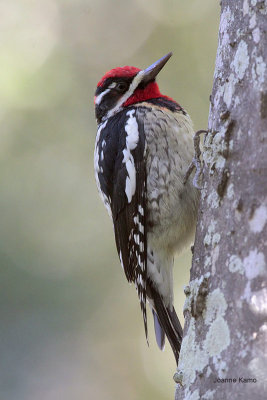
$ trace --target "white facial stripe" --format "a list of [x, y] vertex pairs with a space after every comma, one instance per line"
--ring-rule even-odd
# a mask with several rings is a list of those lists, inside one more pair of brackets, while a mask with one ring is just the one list
[[127, 92], [120, 98], [118, 102], [113, 109], [110, 110], [106, 116], [105, 119], [110, 117], [116, 113], [119, 110], [123, 103], [125, 103], [127, 100], [133, 93], [141, 81], [143, 77], [144, 71], [140, 71], [135, 77], [132, 82]]
[[111, 88], [110, 87], [104, 91], [97, 96], [95, 100], [95, 104], [98, 105], [99, 105], [102, 100], [103, 97], [109, 92], [110, 92]]
[[99, 105], [102, 100], [102, 99], [106, 94], [110, 92], [110, 90], [116, 87], [117, 83], [115, 82], [114, 82], [110, 84], [108, 88], [96, 97], [95, 104]]

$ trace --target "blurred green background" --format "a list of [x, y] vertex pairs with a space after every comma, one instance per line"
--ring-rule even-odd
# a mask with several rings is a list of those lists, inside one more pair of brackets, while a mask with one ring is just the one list
[[[115, 249], [111, 222], [98, 196], [94, 180], [93, 155], [96, 126], [94, 117], [93, 98], [96, 83], [106, 71], [117, 66], [132, 65], [144, 68], [168, 52], [173, 51], [174, 55], [160, 74], [158, 80], [162, 92], [176, 99], [191, 114], [196, 130], [206, 128], [216, 51], [219, 16], [219, 5], [213, 0], [191, 1], [181, 0], [64, 0], [0, 0], [0, 118], [1, 122], [0, 141], [0, 261], [1, 265], [0, 290], [1, 323], [0, 334], [0, 400], [74, 400], [96, 399], [103, 400], [172, 399], [174, 391], [173, 375], [175, 368], [174, 358], [168, 344], [163, 354], [159, 351], [155, 342], [151, 318], [149, 322], [150, 348], [146, 345], [141, 314], [134, 287], [129, 286], [121, 269]], [[183, 287], [188, 282], [191, 256], [189, 251], [176, 260], [175, 279], [175, 305], [181, 319], [184, 300]]]

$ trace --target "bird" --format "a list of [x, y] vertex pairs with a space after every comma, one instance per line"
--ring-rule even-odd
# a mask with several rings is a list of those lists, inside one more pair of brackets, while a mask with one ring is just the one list
[[94, 155], [94, 166], [96, 183], [101, 198], [112, 220], [118, 256], [128, 281], [135, 284], [142, 312], [146, 338], [148, 343], [147, 314], [147, 303], [151, 309], [153, 316], [156, 341], [160, 349], [164, 349], [166, 336], [170, 344], [178, 366], [183, 330], [173, 305], [173, 276], [174, 254], [182, 251], [192, 240], [195, 231], [199, 197], [199, 192], [190, 178], [184, 184], [184, 178], [188, 166], [193, 158], [194, 150], [193, 142], [194, 130], [190, 116], [177, 102], [170, 97], [162, 94], [156, 81], [157, 76], [173, 54], [170, 52], [145, 69], [128, 66], [114, 68], [107, 72], [98, 82], [94, 97], [95, 115], [97, 123], [97, 130]]

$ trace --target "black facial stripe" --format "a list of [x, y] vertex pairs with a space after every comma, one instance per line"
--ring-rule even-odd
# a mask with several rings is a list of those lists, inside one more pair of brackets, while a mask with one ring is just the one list
[[[107, 113], [114, 108], [120, 99], [129, 89], [130, 85], [134, 78], [135, 77], [113, 77], [115, 78], [110, 77], [105, 80], [102, 86], [97, 87], [95, 94], [96, 97], [99, 96], [101, 97], [101, 93], [107, 91], [99, 101], [99, 103], [96, 102], [95, 107], [95, 112], [96, 118], [98, 123], [100, 123]], [[124, 89], [114, 87], [110, 88], [109, 87], [113, 82], [118, 83], [126, 84]]]
[[122, 93], [118, 93], [115, 89], [109, 89], [111, 90], [102, 97], [100, 104], [95, 104], [95, 113], [97, 121], [100, 122], [101, 120], [108, 112], [110, 110], [116, 105], [120, 98], [123, 94]]
[[[103, 92], [105, 90], [114, 82], [123, 82], [127, 83], [127, 87], [125, 91], [127, 91], [134, 77], [110, 77], [105, 80], [102, 86], [97, 87], [95, 94], [95, 96], [97, 96]], [[115, 87], [114, 89], [116, 90]]]

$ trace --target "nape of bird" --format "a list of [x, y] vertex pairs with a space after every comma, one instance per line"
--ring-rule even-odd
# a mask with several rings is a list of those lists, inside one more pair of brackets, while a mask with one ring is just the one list
[[188, 166], [193, 158], [193, 127], [189, 115], [177, 102], [161, 93], [155, 80], [157, 75], [173, 54], [169, 53], [144, 70], [128, 66], [113, 69], [106, 73], [99, 82], [95, 94], [95, 113], [98, 126], [96, 138], [94, 162], [96, 183], [101, 197], [113, 222], [117, 250], [127, 281], [135, 283], [143, 316], [145, 332], [147, 339], [147, 318], [146, 305], [148, 300], [153, 315], [156, 340], [159, 348], [163, 350], [166, 334], [178, 364], [183, 331], [173, 305], [173, 270], [174, 254], [190, 243], [195, 230], [199, 193], [189, 178], [185, 185], [183, 181]]

